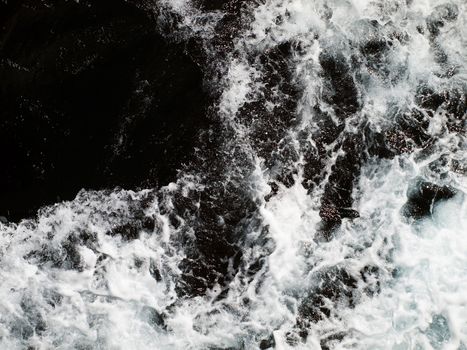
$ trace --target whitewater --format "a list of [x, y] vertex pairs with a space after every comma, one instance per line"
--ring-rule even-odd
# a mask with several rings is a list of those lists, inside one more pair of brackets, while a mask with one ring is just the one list
[[201, 132], [193, 161], [179, 169], [177, 180], [164, 186], [133, 191], [119, 188], [99, 191], [83, 190], [73, 199], [41, 208], [36, 217], [16, 223], [0, 223], [0, 349], [224, 349], [389, 349], [394, 350], [467, 349], [467, 128], [466, 107], [467, 85], [467, 3], [461, 0], [269, 0], [242, 2], [230, 24], [222, 26], [230, 9], [209, 9], [189, 0], [159, 0], [148, 8], [158, 14], [156, 24], [170, 41], [198, 44], [206, 88], [216, 96], [209, 112], [215, 128]]

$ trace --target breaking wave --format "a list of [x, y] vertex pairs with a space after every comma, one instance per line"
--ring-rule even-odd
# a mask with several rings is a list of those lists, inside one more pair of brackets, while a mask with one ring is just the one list
[[169, 41], [187, 44], [187, 49], [203, 69], [205, 85], [213, 100], [208, 112], [211, 127], [200, 130], [193, 157], [179, 169], [177, 180], [163, 187], [134, 191], [121, 189], [80, 192], [74, 200], [43, 207], [34, 218], [0, 225], [0, 348], [6, 349], [467, 349], [467, 193], [466, 169], [467, 15], [464, 1], [302, 0], [226, 1], [222, 7], [208, 1], [162, 0], [144, 5], [158, 16], [155, 22]]

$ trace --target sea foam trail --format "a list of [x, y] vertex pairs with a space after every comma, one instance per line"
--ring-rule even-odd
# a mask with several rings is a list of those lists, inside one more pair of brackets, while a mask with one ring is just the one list
[[466, 138], [466, 5], [461, 1], [346, 1], [264, 0], [243, 5], [230, 20], [228, 9], [204, 11], [197, 1], [158, 1], [153, 10], [167, 14], [163, 26], [173, 25], [170, 35], [181, 41], [195, 40], [204, 54], [207, 84], [217, 97], [211, 112], [216, 126], [200, 137], [215, 150], [198, 150], [197, 159], [180, 171], [178, 181], [161, 188], [138, 191], [82, 191], [74, 200], [43, 208], [35, 219], [0, 226], [0, 347], [7, 349], [414, 349], [465, 349], [467, 345], [467, 219]]

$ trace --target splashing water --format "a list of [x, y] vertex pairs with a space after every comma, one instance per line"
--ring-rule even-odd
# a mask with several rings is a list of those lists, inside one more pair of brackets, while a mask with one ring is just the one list
[[221, 9], [207, 9], [200, 3], [183, 0], [155, 2], [153, 9], [164, 14], [177, 41], [195, 40], [203, 54], [206, 83], [217, 95], [212, 107], [213, 127], [201, 133], [196, 159], [180, 171], [178, 180], [162, 188], [137, 191], [81, 191], [73, 201], [58, 203], [40, 210], [36, 218], [13, 224], [0, 223], [0, 349], [463, 349], [467, 348], [467, 183], [466, 179], [467, 5], [462, 1], [295, 0], [231, 1]]

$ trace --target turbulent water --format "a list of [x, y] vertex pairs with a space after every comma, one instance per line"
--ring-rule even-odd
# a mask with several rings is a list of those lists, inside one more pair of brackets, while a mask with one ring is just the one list
[[213, 349], [467, 349], [467, 149], [466, 145], [467, 41], [467, 4], [462, 0], [312, 0], [226, 1], [223, 7], [208, 1], [163, 0], [145, 3], [146, 10], [157, 14], [154, 24], [170, 42], [185, 43], [204, 73], [204, 84], [213, 101], [208, 111], [210, 127], [200, 130], [192, 158], [178, 170], [177, 180], [163, 187], [135, 191], [123, 190], [81, 191], [75, 199], [42, 208], [36, 218], [15, 223], [0, 223], [0, 349]]

